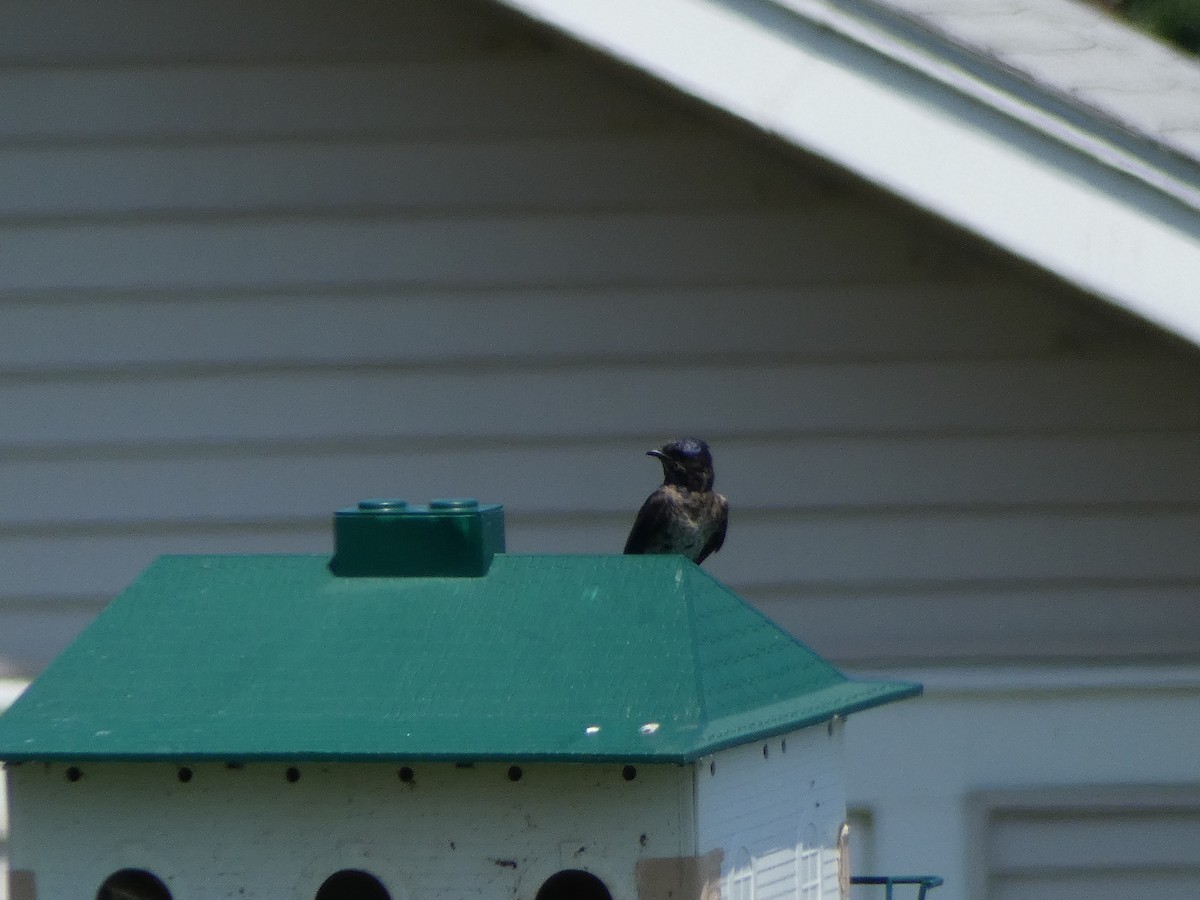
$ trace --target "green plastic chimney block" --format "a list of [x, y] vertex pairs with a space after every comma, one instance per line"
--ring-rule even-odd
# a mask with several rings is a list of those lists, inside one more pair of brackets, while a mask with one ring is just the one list
[[335, 552], [329, 569], [339, 577], [481, 577], [487, 574], [494, 555], [505, 551], [503, 508], [499, 504], [481, 505], [475, 499], [434, 499], [427, 506], [413, 505], [398, 499], [362, 500], [357, 507], [338, 510], [334, 515]]

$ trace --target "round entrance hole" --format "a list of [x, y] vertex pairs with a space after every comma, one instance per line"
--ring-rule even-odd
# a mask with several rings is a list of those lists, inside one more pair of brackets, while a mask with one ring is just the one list
[[563, 870], [551, 876], [546, 880], [538, 891], [535, 900], [613, 900], [603, 881], [591, 873], [580, 870]]
[[389, 892], [378, 879], [369, 873], [361, 870], [341, 870], [327, 878], [318, 890], [314, 900], [391, 900]]
[[148, 871], [137, 869], [122, 869], [109, 876], [102, 884], [96, 896], [96, 900], [172, 900], [172, 895], [163, 882]]

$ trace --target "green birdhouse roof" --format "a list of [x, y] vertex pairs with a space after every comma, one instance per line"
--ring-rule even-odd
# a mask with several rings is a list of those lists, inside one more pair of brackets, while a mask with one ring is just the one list
[[[505, 555], [499, 507], [470, 507], [461, 501], [458, 508], [402, 510], [378, 506], [342, 511], [335, 557], [303, 555], [162, 557], [155, 562], [35, 681], [0, 720], [0, 759], [12, 761], [109, 759], [212, 760], [535, 760], [687, 762], [719, 749], [785, 732], [918, 693], [919, 684], [850, 680], [690, 561], [676, 556]], [[438, 574], [394, 574], [396, 554], [385, 552], [391, 537], [412, 544], [410, 532], [434, 521], [465, 553], [420, 551]]]

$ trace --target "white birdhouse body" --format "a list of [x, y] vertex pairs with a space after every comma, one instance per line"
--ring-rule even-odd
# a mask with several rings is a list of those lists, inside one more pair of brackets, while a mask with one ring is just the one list
[[727, 749], [699, 762], [696, 768], [696, 830], [699, 852], [721, 851], [721, 896], [727, 900], [768, 900], [772, 898], [796, 898], [800, 900], [838, 900], [848, 888], [849, 869], [848, 850], [841, 836], [846, 820], [842, 720], [836, 720], [770, 739]]
[[639, 859], [693, 856], [694, 833], [691, 766], [651, 765], [526, 764], [518, 772], [504, 764], [425, 763], [403, 768], [379, 763], [312, 763], [291, 767], [257, 762], [233, 768], [216, 762], [182, 767], [155, 762], [109, 762], [81, 766], [74, 781], [66, 765], [27, 764], [10, 769], [12, 868], [37, 873], [38, 897], [93, 896], [109, 876], [122, 870], [147, 870], [160, 877], [176, 900], [314, 898], [332, 874], [344, 870], [369, 872], [393, 898], [458, 897], [496, 898], [532, 897], [549, 877], [562, 870], [585, 870], [601, 879], [615, 898], [637, 898], [636, 872]]
[[422, 763], [410, 767], [368, 762], [227, 765], [219, 763], [97, 762], [83, 767], [30, 763], [9, 767], [11, 862], [19, 890], [22, 872], [37, 872], [37, 897], [78, 896], [83, 885], [90, 895], [115, 873], [127, 870], [157, 872], [174, 898], [313, 898], [337, 871], [368, 871], [391, 897], [531, 897], [557, 872], [579, 870], [596, 875], [615, 899], [665, 897], [685, 882], [734, 900], [776, 897], [834, 900], [840, 896], [838, 833], [846, 815], [841, 770], [841, 728], [823, 725], [720, 751], [688, 765]]
[[337, 514], [335, 556], [164, 557], [118, 598], [0, 719], [0, 758], [9, 764], [11, 900], [216, 900], [220, 898], [310, 900], [680, 900], [832, 900], [847, 895], [838, 837], [845, 813], [840, 740], [844, 715], [919, 692], [919, 685], [850, 680], [682, 556], [526, 556], [505, 553], [500, 508], [456, 499], [417, 509], [399, 501], [369, 501]]

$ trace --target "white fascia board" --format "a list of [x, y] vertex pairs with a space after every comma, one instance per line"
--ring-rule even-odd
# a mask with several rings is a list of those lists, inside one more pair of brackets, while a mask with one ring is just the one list
[[937, 667], [925, 669], [900, 668], [849, 671], [853, 677], [871, 680], [907, 680], [922, 683], [925, 697], [951, 697], [1053, 695], [1156, 693], [1195, 695], [1200, 689], [1200, 666], [1186, 664], [1172, 665], [1046, 665], [997, 664], [960, 667]]
[[1200, 345], [1200, 191], [1013, 94], [1006, 94], [971, 73], [921, 53], [920, 48], [820, 0], [496, 0], [784, 140], [827, 159], [1053, 273]]
[[28, 682], [18, 679], [0, 678], [0, 712], [2, 712], [10, 706], [24, 690], [28, 686]]

